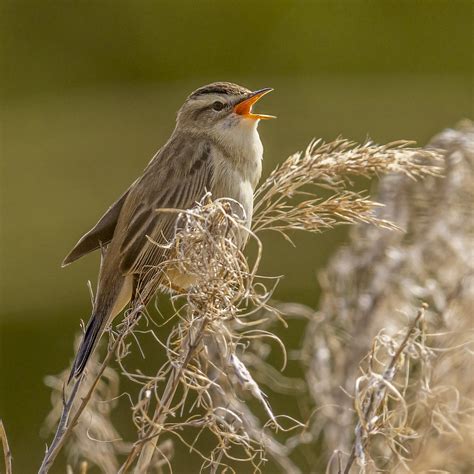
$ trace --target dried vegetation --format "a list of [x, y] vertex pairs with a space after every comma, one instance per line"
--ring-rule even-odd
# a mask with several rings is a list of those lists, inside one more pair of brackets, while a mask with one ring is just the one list
[[[326, 144], [316, 140], [303, 152], [292, 155], [268, 177], [256, 193], [255, 219], [251, 231], [231, 211], [233, 205], [227, 200], [212, 201], [208, 195], [193, 209], [179, 214], [175, 242], [177, 257], [173, 264], [196, 276], [197, 283], [188, 293], [171, 295], [174, 314], [163, 322], [142, 308], [130, 308], [122, 324], [110, 330], [106, 361], [100, 365], [97, 353], [84, 380], [63, 395], [65, 374], [46, 379], [52, 390], [53, 410], [47, 420], [50, 428], [60, 422], [55, 439], [46, 454], [42, 472], [47, 472], [64, 444], [71, 470], [95, 465], [105, 472], [177, 472], [175, 450], [201, 464], [201, 472], [266, 471], [268, 464], [286, 473], [315, 472], [425, 472], [431, 470], [468, 473], [472, 440], [472, 402], [474, 384], [469, 376], [471, 330], [470, 313], [473, 306], [472, 202], [474, 141], [472, 124], [464, 124], [460, 129], [442, 132], [427, 149], [414, 149], [406, 141], [380, 146], [369, 143], [359, 146], [342, 139]], [[315, 310], [293, 303], [281, 304], [270, 299], [279, 280], [258, 275], [263, 246], [259, 236], [265, 231], [275, 231], [290, 239], [293, 230], [320, 232], [341, 224], [355, 224], [348, 245], [338, 251], [320, 278], [323, 294], [319, 308]], [[287, 380], [272, 361], [286, 359], [286, 349], [279, 338], [294, 315], [304, 318], [306, 326], [303, 348], [298, 352], [306, 380]], [[120, 409], [121, 425], [126, 418], [133, 423], [136, 439], [124, 442], [113, 424], [118, 414], [111, 412], [120, 395], [118, 373], [107, 365], [111, 357], [117, 357], [121, 375], [135, 388], [126, 394], [131, 410]], [[165, 356], [157, 368], [144, 359], [140, 367], [129, 368], [130, 352], [138, 351], [144, 338], [152, 338], [155, 350]], [[274, 412], [270, 403], [277, 392], [284, 393], [288, 403], [296, 404], [296, 398], [306, 400], [298, 420]], [[352, 189], [352, 177], [382, 175], [377, 202]], [[247, 234], [259, 250], [252, 261], [235, 245], [235, 235]]]
[[[393, 232], [367, 225], [353, 227], [349, 244], [337, 253], [319, 279], [324, 293], [320, 306], [310, 319], [304, 349], [308, 387], [319, 411], [311, 425], [312, 439], [319, 439], [324, 447], [319, 459], [332, 458], [330, 473], [341, 471], [340, 466], [347, 466], [347, 456], [364, 472], [470, 472], [472, 467], [474, 388], [472, 373], [472, 309], [474, 305], [474, 219], [472, 206], [474, 186], [474, 127], [466, 121], [456, 130], [446, 130], [434, 138], [429, 146], [444, 150], [443, 177], [429, 176], [417, 183], [400, 174], [386, 176], [380, 182], [377, 200], [385, 205], [379, 212], [379, 216], [399, 226], [404, 232]], [[423, 317], [419, 308], [423, 301], [428, 307]]]

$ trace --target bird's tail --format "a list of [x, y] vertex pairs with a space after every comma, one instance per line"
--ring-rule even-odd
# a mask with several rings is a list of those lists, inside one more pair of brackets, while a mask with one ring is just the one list
[[82, 340], [73, 363], [71, 371], [69, 376], [68, 383], [74, 378], [78, 378], [83, 372], [89, 359], [97, 345], [101, 336], [107, 321], [107, 315], [104, 315], [94, 312], [91, 317], [88, 323]]
[[[105, 328], [109, 321], [119, 314], [126, 305], [130, 302], [133, 292], [133, 277], [130, 275], [125, 278], [116, 279], [112, 285], [107, 286], [107, 292], [101, 292], [98, 290], [92, 315], [88, 323], [82, 340], [78, 350], [69, 376], [68, 383], [74, 378], [78, 378], [83, 372], [89, 359], [96, 347]], [[97, 286], [100, 290], [101, 285]]]

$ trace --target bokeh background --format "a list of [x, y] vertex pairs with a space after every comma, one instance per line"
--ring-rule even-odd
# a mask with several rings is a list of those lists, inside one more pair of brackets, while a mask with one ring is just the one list
[[[90, 306], [86, 280], [95, 282], [99, 256], [91, 255], [63, 270], [59, 262], [77, 240], [136, 177], [173, 129], [176, 110], [191, 90], [214, 80], [230, 80], [251, 88], [274, 87], [276, 91], [263, 100], [258, 110], [277, 115], [279, 120], [261, 124], [260, 131], [265, 147], [264, 174], [294, 151], [304, 148], [314, 136], [329, 140], [341, 135], [361, 142], [369, 137], [378, 142], [412, 138], [422, 145], [435, 133], [464, 117], [472, 117], [473, 3], [469, 1], [238, 1], [28, 1], [4, 0], [0, 3], [1, 167], [1, 291], [0, 414], [7, 427], [17, 473], [36, 472], [46, 441], [39, 436], [40, 426], [49, 409], [49, 394], [42, 379], [65, 368], [72, 356], [72, 341], [81, 318], [88, 319]], [[344, 230], [319, 236], [296, 236], [296, 249], [271, 234], [265, 242], [266, 252], [262, 272], [268, 275], [285, 275], [275, 296], [279, 299], [317, 305], [318, 293], [316, 274], [344, 238]], [[296, 345], [301, 337], [298, 327], [291, 326], [286, 337]], [[175, 472], [190, 472], [182, 462]], [[282, 408], [286, 400], [276, 398], [273, 403]], [[59, 462], [54, 472], [64, 472]]]

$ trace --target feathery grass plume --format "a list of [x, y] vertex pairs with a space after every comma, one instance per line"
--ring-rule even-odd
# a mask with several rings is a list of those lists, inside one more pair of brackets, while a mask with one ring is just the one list
[[[288, 238], [292, 229], [319, 232], [341, 223], [365, 222], [386, 229], [395, 228], [390, 221], [379, 217], [377, 204], [361, 194], [350, 191], [350, 176], [369, 176], [397, 171], [412, 178], [438, 174], [437, 151], [409, 148], [406, 141], [383, 146], [369, 144], [358, 146], [340, 138], [332, 143], [313, 142], [305, 151], [291, 156], [269, 176], [256, 193], [255, 217], [252, 230], [246, 229], [236, 209], [238, 204], [228, 199], [211, 200], [207, 195], [191, 211], [167, 210], [178, 213], [175, 239], [167, 245], [173, 249], [173, 259], [156, 268], [150, 268], [157, 276], [170, 269], [191, 275], [196, 283], [186, 292], [172, 293], [171, 300], [176, 312], [168, 322], [169, 331], [156, 331], [153, 319], [140, 307], [131, 308], [125, 321], [110, 333], [112, 339], [102, 368], [115, 353], [123, 375], [137, 386], [131, 416], [138, 437], [122, 459], [118, 472], [126, 472], [134, 466], [135, 473], [147, 472], [172, 462], [160, 443], [172, 440], [182, 444], [202, 459], [202, 468], [214, 472], [239, 472], [238, 463], [248, 463], [259, 473], [268, 456], [285, 472], [297, 474], [302, 471], [290, 457], [291, 448], [275, 438], [275, 431], [283, 438], [286, 432], [302, 427], [301, 423], [286, 416], [273, 413], [270, 397], [259, 387], [261, 381], [274, 391], [303, 391], [301, 386], [280, 376], [269, 382], [278, 371], [269, 361], [275, 347], [280, 347], [286, 362], [285, 346], [273, 332], [274, 321], [286, 322], [268, 302], [278, 280], [260, 278], [257, 271], [264, 248], [256, 233], [272, 229]], [[145, 334], [152, 337], [158, 351], [165, 354], [165, 361], [160, 367], [127, 368], [131, 345], [124, 341], [130, 334], [138, 344]], [[254, 241], [258, 250], [255, 260], [249, 261], [236, 243], [244, 237]], [[69, 423], [63, 407], [62, 421], [53, 444], [56, 454], [71, 431], [63, 428]], [[100, 392], [93, 392], [77, 409], [72, 420], [73, 425], [80, 415], [87, 420], [86, 411], [94, 396], [101, 398]], [[215, 449], [204, 448], [200, 441], [204, 430], [215, 439]], [[84, 441], [75, 436], [71, 440], [72, 445], [78, 444], [81, 458], [97, 464], [79, 445]], [[98, 385], [101, 372], [95, 369], [97, 362], [91, 362], [88, 377]], [[145, 332], [133, 326], [138, 320], [150, 323]], [[143, 297], [155, 292], [157, 283], [152, 280]], [[330, 191], [330, 197], [319, 199], [320, 190]], [[132, 319], [131, 315], [140, 313], [144, 317]], [[45, 473], [54, 458], [50, 456]]]
[[[254, 231], [275, 230], [287, 237], [290, 230], [302, 230], [317, 232], [329, 229], [340, 223], [354, 223], [361, 222], [391, 229], [397, 228], [388, 220], [379, 218], [375, 211], [380, 205], [362, 194], [346, 189], [352, 184], [351, 177], [359, 176], [368, 177], [390, 173], [399, 173], [414, 179], [428, 175], [437, 175], [440, 169], [436, 160], [439, 156], [436, 150], [422, 150], [410, 147], [413, 142], [403, 141], [393, 142], [386, 145], [376, 145], [369, 142], [363, 145], [359, 145], [344, 139], [340, 138], [327, 144], [319, 140], [311, 142], [304, 152], [298, 152], [292, 155], [280, 166], [273, 170], [267, 179], [257, 190], [255, 196], [255, 215], [252, 226]], [[317, 188], [329, 190], [333, 194], [325, 199], [321, 198]], [[297, 204], [291, 200], [299, 197]]]
[[[472, 208], [474, 185], [474, 128], [471, 122], [464, 122], [456, 130], [446, 130], [434, 138], [429, 146], [445, 150], [444, 179], [433, 174], [417, 184], [401, 174], [385, 176], [381, 181], [377, 199], [386, 206], [378, 210], [378, 217], [392, 222], [405, 231], [401, 233], [365, 225], [354, 227], [349, 245], [336, 254], [320, 278], [323, 294], [321, 304], [308, 326], [304, 351], [307, 368], [308, 387], [319, 410], [311, 428], [313, 438], [323, 444], [325, 451], [320, 460], [333, 458], [329, 472], [343, 472], [333, 457], [338, 452], [343, 467], [353, 445], [356, 459], [362, 472], [374, 469], [401, 472], [435, 470], [454, 472], [469, 472], [472, 466], [474, 384], [468, 372], [472, 364], [472, 308], [474, 304], [474, 217]], [[395, 381], [386, 381], [386, 390], [372, 421], [367, 419], [362, 408], [376, 383], [381, 383], [399, 343], [397, 339], [406, 332], [407, 319], [415, 313], [421, 299], [429, 304], [423, 330], [416, 328], [419, 340], [410, 340], [399, 360]], [[360, 362], [368, 351], [368, 357], [361, 366], [363, 376], [358, 377]], [[361, 441], [362, 433], [371, 438], [370, 444]], [[354, 419], [360, 421], [354, 435]], [[344, 472], [351, 472], [349, 462]]]

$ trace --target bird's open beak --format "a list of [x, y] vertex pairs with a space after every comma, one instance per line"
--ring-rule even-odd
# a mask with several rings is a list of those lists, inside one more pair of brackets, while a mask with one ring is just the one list
[[265, 95], [273, 90], [272, 88], [265, 88], [257, 91], [253, 92], [246, 96], [246, 98], [234, 106], [234, 111], [235, 113], [244, 117], [256, 120], [264, 119], [271, 119], [277, 117], [270, 115], [256, 114], [252, 113], [252, 106]]

